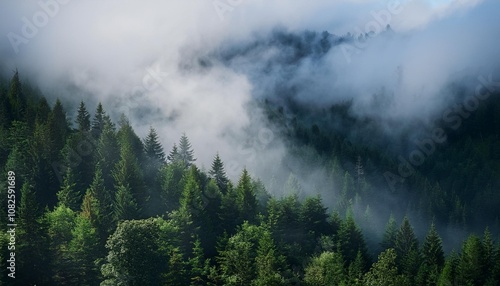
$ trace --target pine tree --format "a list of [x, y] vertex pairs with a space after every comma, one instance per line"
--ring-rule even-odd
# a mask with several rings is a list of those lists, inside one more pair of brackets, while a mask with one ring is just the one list
[[362, 233], [356, 224], [353, 217], [350, 214], [346, 219], [341, 225], [338, 234], [338, 238], [340, 249], [342, 256], [347, 264], [348, 265], [353, 262], [356, 258], [360, 251], [363, 259], [363, 269], [369, 264], [369, 260], [368, 252], [364, 238]]
[[444, 265], [444, 253], [442, 247], [442, 241], [437, 232], [434, 223], [432, 223], [429, 231], [427, 235], [423, 244], [422, 249], [423, 262], [429, 265], [433, 265], [438, 266], [439, 272]]
[[121, 188], [122, 192], [122, 196], [125, 189], [129, 192], [136, 203], [139, 210], [145, 208], [149, 198], [149, 194], [145, 187], [143, 179], [143, 175], [137, 158], [131, 147], [127, 142], [121, 143], [120, 158], [113, 171], [113, 175], [115, 182], [115, 187], [117, 191], [117, 198]]
[[184, 166], [182, 163], [176, 162], [178, 163], [171, 163], [163, 167], [160, 172], [161, 182], [161, 198], [162, 206], [161, 211], [165, 213], [179, 208], [181, 195], [184, 188], [184, 183], [183, 177], [189, 171], [184, 168]]
[[71, 168], [67, 168], [66, 175], [65, 173], [63, 184], [60, 191], [57, 194], [59, 204], [65, 205], [74, 211], [78, 210], [81, 204], [82, 197], [77, 187]]
[[154, 161], [158, 164], [155, 168], [159, 168], [166, 160], [165, 154], [162, 147], [155, 129], [151, 126], [148, 134], [144, 141], [144, 150], [147, 158]]
[[418, 268], [420, 264], [420, 257], [418, 245], [418, 241], [415, 235], [412, 227], [407, 217], [405, 216], [396, 237], [395, 245], [395, 249], [397, 256], [397, 263], [401, 270], [401, 272], [409, 277], [413, 277], [418, 271]]
[[81, 101], [79, 107], [77, 114], [76, 122], [78, 126], [78, 129], [81, 133], [90, 131], [90, 115], [83, 101]]
[[[86, 204], [84, 198], [84, 204], [88, 207], [89, 217], [93, 213], [97, 216], [95, 222], [92, 218], [91, 221], [97, 229], [100, 236], [102, 242], [104, 243], [110, 233], [112, 226], [113, 216], [112, 218], [113, 208], [113, 197], [108, 189], [107, 190], [104, 184], [104, 179], [102, 174], [102, 170], [99, 162], [96, 166], [96, 168], [93, 181], [89, 188], [88, 187], [87, 193], [90, 197], [88, 202]], [[82, 209], [83, 213], [85, 211]]]
[[58, 161], [60, 151], [62, 150], [66, 142], [69, 126], [63, 106], [59, 99], [57, 99], [52, 111], [49, 115], [48, 122], [47, 124], [52, 144], [51, 148], [51, 157], [54, 161]]
[[222, 194], [226, 194], [227, 192], [227, 186], [229, 179], [227, 178], [223, 163], [219, 156], [218, 152], [213, 161], [211, 166], [211, 170], [209, 171], [209, 175], [214, 179], [219, 189], [222, 193]]
[[437, 232], [434, 223], [432, 223], [429, 231], [426, 237], [422, 247], [422, 254], [423, 262], [420, 268], [419, 274], [420, 278], [422, 284], [431, 285], [436, 285], [439, 279], [439, 276], [444, 265], [444, 253], [442, 247], [442, 241]]
[[122, 114], [119, 123], [120, 128], [117, 134], [118, 141], [121, 149], [123, 149], [125, 145], [129, 147], [126, 148], [130, 148], [132, 152], [137, 159], [139, 164], [140, 163], [144, 162], [144, 147], [141, 139], [137, 135], [133, 129], [129, 121], [126, 116]]
[[250, 222], [253, 222], [257, 213], [257, 202], [256, 197], [248, 170], [244, 169], [240, 178], [238, 184], [236, 188], [237, 198], [237, 203], [242, 220], [246, 220]]
[[127, 185], [119, 185], [117, 188], [116, 196], [113, 209], [114, 221], [119, 222], [124, 220], [128, 220], [137, 219], [139, 215], [139, 209], [137, 204], [133, 196], [129, 186]]
[[24, 273], [15, 279], [21, 285], [50, 284], [51, 271], [50, 266], [50, 254], [48, 241], [45, 235], [45, 226], [41, 219], [42, 211], [37, 201], [34, 189], [30, 182], [25, 182], [22, 186], [20, 203], [18, 211], [18, 227], [16, 230], [16, 267], [18, 264], [17, 273]]
[[18, 72], [16, 69], [15, 73], [10, 82], [10, 88], [8, 94], [8, 96], [13, 116], [13, 120], [21, 121], [25, 121], [25, 118], [27, 106], [26, 97], [22, 89], [22, 85], [20, 81]]
[[181, 162], [181, 159], [177, 145], [174, 143], [173, 147], [168, 156], [167, 157], [168, 162], [173, 163]]
[[183, 212], [189, 213], [193, 219], [201, 218], [201, 213], [204, 209], [206, 205], [202, 199], [202, 194], [199, 181], [198, 180], [198, 169], [193, 165], [190, 169], [186, 179], [186, 183], [183, 190], [180, 201], [180, 210]]
[[390, 248], [380, 254], [376, 263], [375, 262], [369, 272], [365, 274], [364, 281], [365, 285], [376, 286], [399, 286], [410, 285], [402, 275], [398, 275], [398, 270], [396, 264], [396, 257], [397, 255], [394, 249]]
[[114, 128], [111, 122], [105, 122], [104, 127], [98, 142], [97, 149], [97, 161], [102, 169], [102, 175], [105, 189], [110, 190], [110, 191], [114, 189], [114, 181], [112, 173], [116, 164], [120, 158], [120, 151]]
[[105, 118], [106, 114], [101, 103], [102, 102], [99, 102], [96, 109], [95, 114], [92, 120], [91, 131], [92, 134], [95, 139], [99, 139], [102, 132], [104, 128]]
[[385, 230], [382, 241], [380, 245], [383, 251], [389, 248], [393, 248], [395, 247], [395, 243], [398, 231], [398, 229], [396, 221], [392, 213], [391, 214], [388, 222], [386, 225]]
[[51, 112], [51, 109], [45, 97], [43, 97], [39, 100], [36, 111], [35, 121], [40, 124], [45, 124], [47, 121]]
[[481, 240], [478, 236], [474, 235], [470, 235], [464, 242], [462, 247], [462, 251], [458, 262], [457, 269], [457, 280], [460, 285], [483, 285], [486, 279], [484, 271], [483, 261], [484, 257], [484, 251], [483, 246]]
[[256, 286], [274, 286], [285, 285], [285, 281], [283, 276], [281, 275], [282, 267], [284, 263], [283, 257], [279, 256], [276, 249], [273, 239], [269, 230], [264, 229], [262, 234], [259, 239], [258, 244], [257, 255], [255, 259], [256, 271], [256, 276], [252, 284]]
[[209, 264], [209, 260], [204, 258], [204, 253], [199, 237], [193, 242], [192, 257], [188, 261], [190, 269], [190, 286], [206, 285], [208, 278]]
[[161, 182], [159, 176], [160, 170], [166, 163], [166, 159], [156, 131], [151, 126], [148, 134], [144, 141], [145, 161], [143, 165], [144, 173], [144, 181], [151, 197], [150, 201], [145, 214], [149, 216], [160, 215], [165, 211], [161, 201]]
[[78, 285], [96, 285], [99, 281], [98, 277], [99, 273], [97, 268], [95, 262], [99, 257], [98, 244], [99, 240], [96, 229], [92, 225], [91, 221], [81, 213], [76, 219], [76, 225], [72, 232], [73, 237], [69, 244], [69, 250], [75, 264], [78, 275]]
[[186, 134], [183, 134], [180, 139], [179, 144], [179, 149], [178, 153], [181, 160], [182, 160], [186, 167], [188, 167], [196, 161], [194, 157], [194, 152], [192, 149], [191, 144]]
[[496, 253], [495, 247], [490, 230], [486, 228], [483, 235], [482, 242], [483, 254], [484, 252], [482, 264], [483, 268], [482, 270], [486, 278], [486, 283], [491, 285], [495, 281], [494, 272]]

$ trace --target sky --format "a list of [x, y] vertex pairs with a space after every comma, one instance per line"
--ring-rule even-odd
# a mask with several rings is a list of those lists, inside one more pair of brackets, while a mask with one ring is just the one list
[[[280, 160], [286, 153], [283, 142], [267, 127], [259, 110], [249, 107], [256, 93], [282, 76], [278, 71], [270, 77], [264, 74], [251, 77], [250, 72], [259, 72], [264, 62], [244, 57], [238, 67], [215, 61], [211, 68], [200, 68], [198, 61], [200, 56], [266, 36], [277, 27], [298, 32], [308, 30], [339, 35], [380, 32], [389, 24], [397, 36], [390, 39], [376, 35], [365, 48], [347, 51], [341, 48], [332, 49], [320, 68], [306, 61], [297, 66], [291, 79], [296, 82], [313, 82], [314, 89], [300, 87], [298, 99], [323, 105], [354, 96], [357, 113], [365, 115], [377, 112], [371, 103], [373, 91], [385, 87], [395, 94], [396, 100], [384, 113], [391, 119], [400, 117], [409, 120], [438, 112], [447, 104], [447, 96], [440, 93], [453, 76], [465, 70], [475, 74], [489, 73], [489, 67], [498, 64], [497, 50], [500, 27], [498, 2], [491, 0], [425, 0], [376, 1], [372, 0], [265, 1], [261, 0], [179, 1], [90, 1], [61, 0], [22, 1], [2, 0], [0, 4], [0, 72], [9, 77], [16, 68], [26, 78], [36, 83], [53, 104], [57, 96], [68, 103], [68, 109], [75, 108], [82, 97], [92, 111], [100, 100], [106, 110], [117, 118], [120, 113], [126, 113], [139, 136], [144, 137], [151, 124], [157, 130], [167, 152], [184, 131], [191, 140], [199, 163], [208, 168], [215, 153], [219, 152], [234, 179], [244, 166], [253, 169]], [[402, 70], [404, 76], [397, 77], [397, 70]], [[257, 59], [265, 59], [266, 55], [262, 54]], [[340, 91], [332, 95], [331, 90]]]

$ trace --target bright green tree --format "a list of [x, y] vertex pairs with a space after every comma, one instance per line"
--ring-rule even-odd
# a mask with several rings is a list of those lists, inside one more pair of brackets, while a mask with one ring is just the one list
[[241, 218], [250, 222], [254, 221], [255, 217], [257, 213], [257, 201], [249, 173], [245, 168], [241, 175], [236, 188], [237, 198], [237, 203], [240, 213]]
[[343, 259], [341, 254], [336, 252], [324, 252], [319, 256], [313, 258], [308, 266], [306, 267], [305, 272], [304, 280], [307, 285], [316, 286], [320, 286], [341, 285], [345, 278], [344, 263]]
[[101, 285], [164, 285], [164, 280], [163, 275], [168, 269], [168, 252], [160, 251], [161, 219], [148, 219], [146, 220], [134, 220], [122, 221], [118, 226], [114, 233], [110, 236], [105, 246], [109, 250], [106, 261], [101, 270], [105, 280]]
[[396, 257], [397, 255], [394, 249], [390, 248], [380, 254], [376, 263], [374, 263], [369, 272], [365, 274], [364, 281], [364, 285], [371, 286], [400, 286], [409, 285], [404, 276], [398, 274], [398, 270], [396, 264]]

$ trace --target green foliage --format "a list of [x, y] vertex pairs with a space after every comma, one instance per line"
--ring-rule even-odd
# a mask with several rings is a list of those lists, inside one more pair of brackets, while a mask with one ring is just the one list
[[401, 225], [396, 237], [395, 245], [395, 249], [397, 256], [397, 262], [401, 272], [410, 277], [418, 272], [418, 268], [420, 264], [420, 257], [418, 245], [418, 241], [416, 237], [413, 229], [407, 217], [404, 217]]
[[[82, 101], [76, 114], [77, 129], [70, 129], [62, 103], [57, 99], [52, 109], [39, 92], [20, 82], [17, 71], [11, 81], [0, 84], [0, 169], [16, 171], [17, 200], [16, 259], [19, 285], [165, 285], [481, 285], [497, 285], [500, 280], [500, 245], [493, 240], [498, 231], [498, 224], [485, 231], [482, 238], [471, 234], [464, 242], [460, 254], [452, 253], [445, 258], [443, 242], [432, 223], [421, 248], [409, 220], [404, 218], [399, 229], [392, 214], [384, 231], [378, 228], [373, 214], [416, 210], [425, 220], [435, 216], [439, 226], [452, 226], [469, 231], [482, 230], [481, 220], [471, 220], [473, 214], [485, 219], [484, 225], [495, 219], [500, 196], [496, 195], [499, 160], [496, 112], [500, 104], [497, 99], [477, 110], [457, 133], [449, 133], [447, 148], [437, 149], [416, 174], [405, 181], [411, 198], [408, 203], [395, 207], [382, 187], [371, 193], [369, 185], [381, 186], [377, 171], [395, 169], [391, 157], [397, 150], [381, 150], [376, 144], [395, 146], [382, 141], [364, 148], [354, 138], [349, 142], [335, 130], [327, 130], [327, 124], [313, 122], [314, 116], [305, 124], [298, 115], [288, 133], [294, 155], [275, 163], [289, 168], [286, 174], [270, 174], [272, 185], [266, 185], [258, 178], [252, 179], [245, 168], [234, 188], [217, 153], [209, 171], [197, 167], [190, 142], [185, 133], [166, 158], [155, 130], [151, 128], [143, 142], [138, 138], [126, 116], [121, 118], [118, 132], [102, 105], [98, 104], [93, 120]], [[347, 128], [356, 128], [359, 123], [349, 115], [350, 103], [318, 112], [325, 122], [331, 120]], [[364, 215], [360, 222], [371, 248], [373, 237], [383, 236], [381, 245], [383, 252], [369, 270], [370, 259], [363, 234], [355, 221]], [[321, 183], [316, 176], [297, 172], [298, 163], [301, 169], [324, 167], [330, 176]], [[6, 269], [8, 234], [0, 237], [2, 268]], [[4, 177], [0, 179], [2, 202], [6, 202], [6, 181]], [[407, 192], [390, 193], [396, 202], [403, 202], [400, 197]], [[282, 109], [276, 115], [286, 123], [287, 112]], [[326, 196], [305, 196], [319, 190]], [[328, 215], [323, 201], [328, 202], [332, 215]], [[313, 179], [314, 185], [300, 183]], [[136, 220], [154, 216], [158, 218]]]
[[209, 171], [209, 175], [214, 179], [219, 189], [222, 193], [224, 196], [227, 192], [227, 187], [229, 180], [226, 175], [226, 174], [223, 163], [218, 153], [217, 153], [213, 161], [211, 166], [211, 170]]
[[307, 285], [316, 286], [320, 286], [341, 285], [345, 279], [345, 271], [344, 262], [341, 254], [336, 252], [324, 252], [318, 257], [314, 257], [309, 265], [306, 267], [304, 280]]
[[241, 219], [246, 221], [253, 222], [257, 213], [257, 201], [256, 196], [253, 185], [251, 181], [250, 175], [246, 169], [244, 169], [241, 175], [236, 187], [237, 199], [237, 203], [240, 213]]
[[[180, 139], [179, 144], [178, 156], [181, 161], [183, 162], [186, 167], [188, 167], [196, 161], [194, 157], [194, 152], [192, 149], [191, 144], [186, 134], [183, 134]], [[174, 160], [176, 156], [174, 152], [172, 155]]]
[[65, 205], [74, 211], [78, 210], [80, 206], [81, 202], [81, 195], [77, 187], [76, 183], [74, 179], [73, 173], [70, 168], [68, 168], [64, 177], [64, 181], [61, 190], [57, 194], [59, 204]]
[[386, 225], [385, 230], [382, 241], [380, 244], [383, 250], [389, 249], [390, 248], [394, 248], [398, 231], [396, 220], [395, 220], [393, 215], [391, 214], [388, 222]]
[[91, 124], [90, 121], [90, 115], [83, 101], [81, 101], [78, 109], [76, 121], [78, 130], [80, 132], [86, 132], [90, 131]]
[[161, 237], [161, 219], [149, 219], [147, 220], [136, 220], [124, 221], [119, 224], [116, 230], [108, 239], [106, 246], [109, 252], [106, 258], [107, 263], [103, 265], [101, 271], [106, 280], [100, 285], [162, 285], [163, 278], [162, 275], [167, 269], [169, 259], [166, 252], [160, 251], [161, 247], [159, 238]]
[[368, 286], [398, 286], [409, 285], [404, 276], [398, 274], [398, 270], [396, 264], [396, 251], [391, 248], [386, 250], [379, 255], [378, 260], [365, 275], [364, 280], [364, 284]]

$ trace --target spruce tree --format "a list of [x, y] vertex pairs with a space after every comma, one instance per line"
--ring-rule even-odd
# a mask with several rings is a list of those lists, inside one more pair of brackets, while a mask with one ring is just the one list
[[236, 188], [237, 198], [237, 204], [239, 209], [240, 215], [242, 220], [247, 220], [245, 221], [253, 222], [257, 213], [257, 201], [249, 173], [245, 168], [241, 175]]
[[99, 102], [96, 109], [93, 119], [92, 118], [91, 132], [93, 136], [96, 140], [99, 139], [100, 136], [104, 128], [104, 122], [106, 114], [101, 103], [102, 102]]
[[192, 150], [191, 143], [190, 143], [188, 138], [185, 133], [181, 136], [179, 143], [179, 148], [178, 153], [180, 158], [185, 165], [187, 168], [197, 160], [194, 157], [194, 151]]
[[77, 112], [77, 116], [76, 120], [78, 131], [82, 133], [87, 132], [90, 130], [90, 115], [83, 101], [81, 101]]
[[126, 142], [121, 142], [120, 158], [113, 171], [113, 175], [115, 182], [115, 187], [117, 191], [117, 196], [121, 188], [122, 194], [125, 189], [131, 194], [139, 209], [143, 209], [146, 205], [149, 198], [149, 194], [145, 186], [143, 179], [143, 174], [140, 168], [139, 161], [135, 155], [131, 146], [131, 145]]
[[76, 266], [76, 270], [78, 274], [77, 279], [77, 283], [80, 285], [96, 285], [99, 281], [99, 273], [95, 262], [99, 257], [98, 245], [99, 241], [98, 235], [96, 230], [92, 225], [91, 220], [82, 214], [76, 218], [76, 225], [72, 232], [72, 239], [69, 244], [69, 250], [74, 262]]
[[407, 217], [405, 216], [396, 237], [395, 245], [395, 249], [397, 256], [397, 262], [398, 266], [403, 274], [407, 275], [407, 277], [412, 277], [418, 272], [418, 268], [420, 264], [420, 256], [418, 244], [418, 241], [415, 235], [412, 227]]
[[174, 143], [172, 150], [170, 151], [168, 156], [167, 157], [168, 162], [173, 163], [181, 162], [181, 160], [178, 148], [176, 144]]
[[218, 153], [217, 153], [213, 161], [211, 166], [211, 170], [209, 171], [209, 175], [214, 179], [219, 189], [222, 193], [222, 194], [226, 194], [227, 192], [227, 185], [229, 180], [227, 177], [222, 160], [220, 158]]
[[442, 247], [442, 241], [437, 232], [434, 223], [432, 223], [429, 231], [424, 241], [422, 248], [422, 257], [423, 263], [421, 264], [418, 277], [420, 281], [420, 284], [436, 285], [439, 279], [439, 276], [444, 265], [444, 253]]
[[22, 89], [22, 85], [20, 81], [18, 71], [16, 70], [10, 82], [10, 88], [8, 94], [8, 96], [13, 116], [13, 120], [21, 121], [25, 121], [25, 118], [27, 106], [27, 102], [26, 97]]
[[98, 142], [97, 149], [97, 161], [102, 169], [102, 174], [104, 186], [107, 190], [114, 190], [114, 180], [112, 175], [114, 168], [116, 164], [120, 158], [120, 151], [114, 128], [111, 122], [105, 122], [104, 127]]
[[50, 266], [50, 253], [48, 241], [46, 235], [46, 229], [45, 225], [41, 219], [42, 211], [37, 201], [34, 188], [29, 182], [25, 182], [22, 186], [20, 193], [20, 202], [18, 210], [18, 217], [17, 221], [18, 227], [16, 230], [16, 267], [17, 273], [23, 273], [15, 278], [17, 282], [21, 285], [50, 284], [51, 271]]
[[139, 216], [139, 209], [137, 204], [128, 185], [119, 185], [117, 188], [116, 196], [113, 209], [114, 221], [117, 223], [124, 220], [128, 220], [137, 219]]
[[165, 154], [163, 150], [163, 148], [159, 140], [156, 130], [152, 127], [151, 126], [148, 134], [144, 141], [144, 150], [147, 158], [155, 162], [156, 163], [155, 168], [159, 168], [166, 160]]
[[77, 188], [77, 185], [75, 181], [73, 173], [71, 168], [67, 168], [67, 170], [65, 174], [63, 183], [61, 189], [57, 194], [58, 199], [58, 203], [64, 205], [68, 207], [73, 211], [77, 211], [81, 205], [82, 195]]
[[395, 243], [398, 231], [398, 229], [396, 221], [392, 213], [390, 214], [389, 220], [386, 225], [385, 230], [382, 241], [380, 245], [383, 251], [384, 250], [395, 247]]

